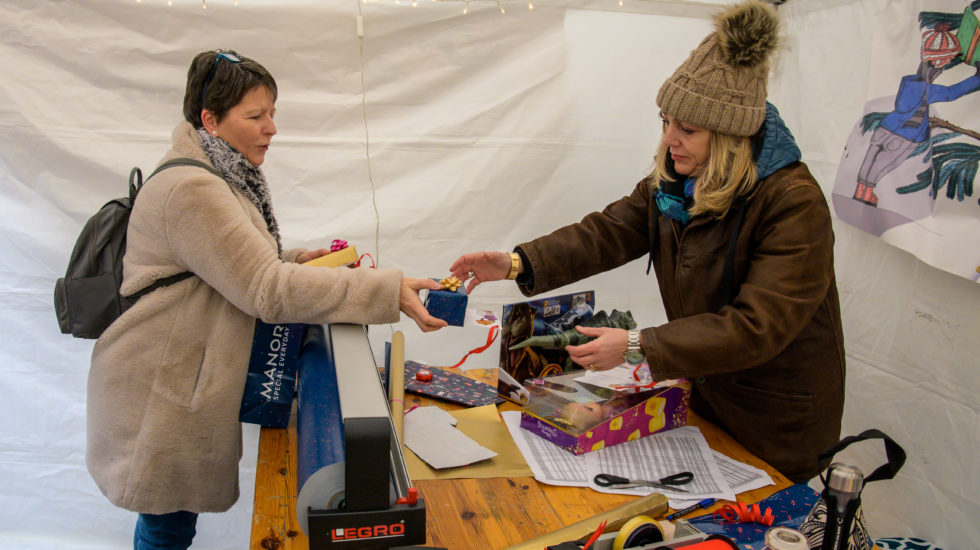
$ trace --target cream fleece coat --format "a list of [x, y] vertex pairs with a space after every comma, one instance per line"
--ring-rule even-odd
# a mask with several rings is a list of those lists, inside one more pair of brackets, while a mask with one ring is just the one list
[[[238, 419], [256, 317], [268, 322], [349, 323], [387, 323], [399, 320], [400, 271], [313, 267], [291, 263], [303, 250], [285, 251], [286, 262], [277, 257], [276, 244], [258, 210], [245, 196], [218, 177], [198, 167], [174, 167], [148, 180], [138, 197], [129, 224], [122, 294], [131, 294], [164, 277], [191, 270], [196, 276], [147, 294], [108, 328], [94, 346], [88, 382], [86, 462], [90, 473], [104, 494], [117, 506], [137, 512], [159, 514], [177, 511], [214, 512], [228, 510], [239, 497], [238, 464], [242, 450], [241, 428]], [[173, 147], [160, 162], [186, 156], [210, 163], [192, 126], [184, 121], [173, 132]]]

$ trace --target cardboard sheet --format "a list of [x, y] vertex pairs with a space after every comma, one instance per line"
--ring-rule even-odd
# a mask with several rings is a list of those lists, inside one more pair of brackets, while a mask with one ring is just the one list
[[449, 414], [458, 420], [456, 428], [481, 445], [497, 453], [495, 457], [462, 467], [437, 470], [429, 466], [415, 455], [410, 449], [406, 448], [404, 453], [411, 480], [507, 477], [531, 477], [533, 474], [499, 416], [494, 405], [485, 406], [454, 411]]

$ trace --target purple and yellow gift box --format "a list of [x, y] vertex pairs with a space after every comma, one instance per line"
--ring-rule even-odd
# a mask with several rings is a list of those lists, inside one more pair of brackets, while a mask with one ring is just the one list
[[633, 406], [583, 431], [563, 425], [544, 415], [535, 413], [534, 408], [522, 407], [520, 426], [525, 429], [577, 455], [645, 437], [652, 434], [684, 426], [687, 424], [691, 386], [691, 381], [679, 378], [672, 385], [652, 388], [643, 392], [645, 399]]

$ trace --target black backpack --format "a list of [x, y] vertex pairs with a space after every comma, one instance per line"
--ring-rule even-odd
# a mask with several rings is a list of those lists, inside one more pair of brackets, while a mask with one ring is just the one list
[[[54, 304], [61, 332], [80, 338], [97, 339], [108, 326], [142, 296], [154, 290], [177, 282], [194, 275], [188, 271], [159, 280], [130, 296], [121, 296], [119, 291], [123, 278], [123, 258], [126, 247], [126, 236], [130, 214], [138, 193], [143, 184], [141, 171], [138, 167], [132, 169], [129, 179], [129, 195], [107, 202], [88, 220], [77, 239], [64, 277], [57, 280], [54, 292]], [[176, 166], [196, 166], [204, 168], [221, 177], [221, 174], [205, 163], [189, 158], [177, 158], [163, 163], [148, 177], [147, 181], [161, 171]]]

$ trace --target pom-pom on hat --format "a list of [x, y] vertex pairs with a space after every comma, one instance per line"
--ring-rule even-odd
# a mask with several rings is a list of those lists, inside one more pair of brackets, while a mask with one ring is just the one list
[[770, 55], [778, 46], [780, 24], [774, 7], [757, 0], [749, 0], [728, 7], [715, 17], [715, 31], [707, 36], [688, 58], [661, 87], [657, 96], [657, 104], [662, 112], [687, 123], [723, 133], [741, 136], [750, 136], [756, 133], [764, 121]]

